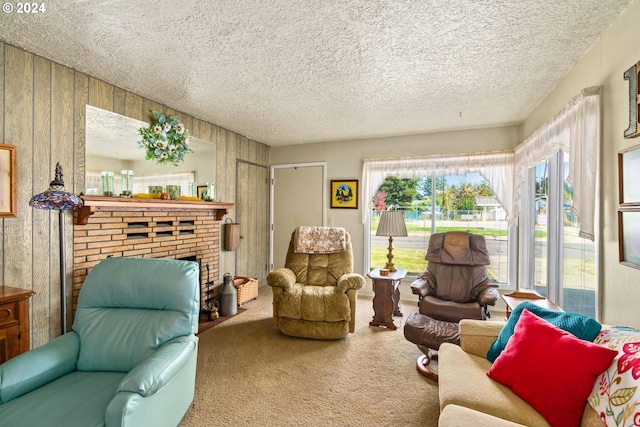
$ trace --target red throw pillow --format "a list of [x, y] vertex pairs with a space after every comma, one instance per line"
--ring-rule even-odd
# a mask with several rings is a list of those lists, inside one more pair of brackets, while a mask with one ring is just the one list
[[576, 426], [580, 424], [586, 401], [592, 389], [597, 376], [610, 366], [617, 352], [578, 338], [540, 318], [528, 311], [524, 310], [505, 349], [497, 359], [487, 374], [492, 379], [511, 388], [513, 392], [528, 403], [545, 418], [552, 427], [567, 427]]

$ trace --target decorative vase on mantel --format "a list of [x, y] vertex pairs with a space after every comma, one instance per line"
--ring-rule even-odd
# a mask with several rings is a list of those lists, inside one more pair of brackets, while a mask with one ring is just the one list
[[181, 188], [179, 185], [167, 185], [166, 187], [166, 191], [168, 194], [170, 200], [180, 200]]

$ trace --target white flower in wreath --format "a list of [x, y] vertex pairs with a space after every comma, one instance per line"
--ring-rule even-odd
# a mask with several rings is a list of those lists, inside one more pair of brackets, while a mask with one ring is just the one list
[[178, 134], [183, 134], [185, 132], [185, 128], [183, 124], [181, 123], [180, 123], [176, 126], [176, 130]]

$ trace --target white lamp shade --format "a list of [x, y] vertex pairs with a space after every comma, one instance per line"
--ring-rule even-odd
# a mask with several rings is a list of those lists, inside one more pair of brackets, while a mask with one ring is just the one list
[[376, 236], [382, 236], [405, 237], [407, 236], [407, 231], [402, 211], [383, 211], [380, 219], [376, 233]]

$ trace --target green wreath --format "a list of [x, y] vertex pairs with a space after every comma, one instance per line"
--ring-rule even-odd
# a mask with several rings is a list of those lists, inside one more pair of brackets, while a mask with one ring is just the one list
[[193, 151], [188, 147], [189, 132], [181, 122], [175, 116], [168, 117], [157, 111], [152, 111], [153, 120], [148, 127], [143, 127], [138, 130], [142, 138], [138, 143], [140, 147], [146, 150], [145, 160], [155, 160], [157, 164], [164, 165], [172, 165], [176, 166], [180, 163], [184, 161], [186, 154]]

